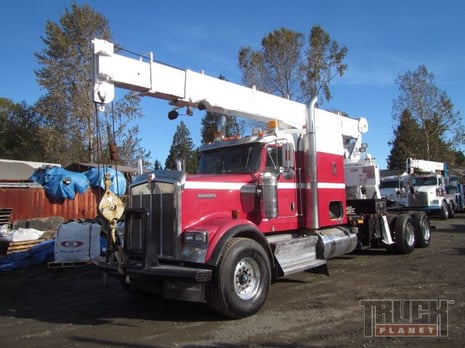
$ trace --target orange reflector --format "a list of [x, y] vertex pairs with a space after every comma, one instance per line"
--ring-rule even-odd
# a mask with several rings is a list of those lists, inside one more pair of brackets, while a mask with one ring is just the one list
[[268, 122], [268, 129], [272, 130], [274, 129], [278, 129], [279, 124], [277, 120], [272, 120]]

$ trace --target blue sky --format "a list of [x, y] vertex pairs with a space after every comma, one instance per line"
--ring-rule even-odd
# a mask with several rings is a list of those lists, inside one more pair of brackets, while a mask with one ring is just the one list
[[[18, 102], [25, 101], [32, 106], [44, 92], [37, 84], [34, 72], [38, 67], [34, 54], [43, 48], [42, 41], [47, 20], [58, 22], [64, 11], [73, 3], [81, 4], [85, 3], [108, 19], [114, 40], [127, 49], [143, 54], [152, 51], [158, 60], [180, 68], [187, 68], [214, 76], [224, 75], [230, 81], [240, 83], [237, 55], [241, 47], [246, 45], [259, 50], [261, 39], [267, 34], [282, 27], [303, 33], [307, 37], [312, 25], [320, 25], [335, 40], [349, 49], [346, 61], [349, 67], [345, 75], [333, 81], [331, 87], [333, 99], [323, 107], [345, 111], [353, 117], [363, 116], [368, 119], [369, 131], [363, 138], [369, 145], [368, 150], [377, 160], [381, 168], [385, 168], [394, 124], [392, 120], [392, 102], [399, 93], [394, 81], [398, 75], [414, 70], [423, 63], [435, 77], [436, 85], [450, 97], [457, 111], [465, 112], [464, 86], [465, 80], [465, 3], [461, 0], [377, 0], [326, 0], [322, 1], [306, 0], [229, 0], [180, 0], [176, 1], [136, 0], [129, 1], [115, 0], [74, 1], [58, 0], [1, 0], [0, 5], [0, 77], [0, 96]], [[188, 126], [195, 144], [200, 146], [200, 121], [203, 114], [197, 110], [191, 118], [182, 117], [170, 122], [166, 116], [171, 107], [165, 102], [147, 97], [141, 103], [145, 117], [138, 121], [142, 139], [141, 145], [151, 151], [153, 160], [157, 159], [164, 164], [177, 126], [182, 119]]]

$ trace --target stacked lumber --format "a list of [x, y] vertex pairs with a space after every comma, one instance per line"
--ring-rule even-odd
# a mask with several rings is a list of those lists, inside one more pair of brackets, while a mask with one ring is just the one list
[[7, 253], [8, 254], [15, 252], [25, 251], [34, 246], [46, 240], [44, 239], [38, 239], [36, 240], [20, 241], [14, 242], [10, 241], [8, 244]]

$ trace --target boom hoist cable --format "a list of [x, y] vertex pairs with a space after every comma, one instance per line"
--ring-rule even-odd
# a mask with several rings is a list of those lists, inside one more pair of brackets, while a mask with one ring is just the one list
[[[118, 264], [118, 271], [123, 274], [122, 265], [124, 254], [116, 232], [118, 222], [124, 214], [124, 205], [120, 198], [110, 189], [111, 185], [111, 175], [107, 170], [104, 175], [104, 182], [105, 190], [98, 207], [100, 213], [108, 223], [109, 228], [109, 232], [107, 235], [107, 251], [106, 256], [108, 261], [110, 255], [108, 251], [112, 250]], [[116, 162], [117, 161], [116, 144], [110, 141], [109, 146], [111, 159]], [[98, 118], [98, 109], [96, 109], [97, 132], [100, 133]], [[104, 112], [104, 107], [100, 106], [99, 110]], [[114, 131], [114, 123], [113, 125], [113, 133]], [[100, 159], [99, 153], [98, 158]]]

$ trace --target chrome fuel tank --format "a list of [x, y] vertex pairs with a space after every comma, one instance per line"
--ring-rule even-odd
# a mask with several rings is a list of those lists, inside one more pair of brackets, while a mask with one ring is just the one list
[[342, 227], [333, 228], [322, 230], [317, 231], [318, 238], [317, 249], [317, 257], [320, 259], [328, 259], [346, 254], [352, 252], [356, 248], [358, 240], [356, 233], [351, 233], [349, 229]]

